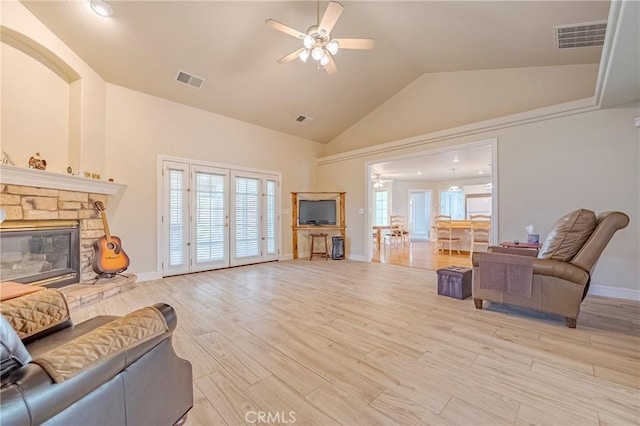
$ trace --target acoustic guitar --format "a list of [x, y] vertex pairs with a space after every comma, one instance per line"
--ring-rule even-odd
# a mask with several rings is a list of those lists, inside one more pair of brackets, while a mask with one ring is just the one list
[[95, 205], [96, 209], [100, 212], [104, 227], [105, 235], [94, 242], [95, 255], [92, 264], [93, 270], [99, 275], [114, 275], [122, 272], [126, 270], [130, 263], [129, 257], [124, 251], [119, 237], [111, 235], [109, 229], [104, 206], [102, 202], [96, 200]]

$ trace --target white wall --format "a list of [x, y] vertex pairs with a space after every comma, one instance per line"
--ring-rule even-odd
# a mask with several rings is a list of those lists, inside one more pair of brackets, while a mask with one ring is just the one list
[[[316, 182], [316, 161], [323, 149], [324, 145], [155, 97], [114, 85], [107, 85], [106, 98], [106, 138], [107, 176], [129, 185], [119, 198], [110, 204], [116, 211], [110, 223], [111, 230], [123, 239], [123, 247], [131, 259], [131, 271], [141, 273], [154, 272], [156, 268], [156, 210], [157, 188], [156, 175], [158, 154], [258, 169], [282, 172], [282, 209], [291, 209], [291, 192], [315, 190]], [[291, 214], [282, 214], [282, 238], [283, 256], [291, 255]]]
[[[104, 174], [105, 162], [105, 130], [104, 126], [105, 112], [105, 81], [17, 0], [3, 0], [1, 6], [0, 25], [21, 34], [34, 41], [50, 52], [79, 75], [80, 79], [74, 82], [69, 93], [70, 107], [67, 112], [69, 116], [67, 132], [68, 137], [67, 144], [69, 164], [76, 170], [82, 169]], [[40, 144], [45, 145], [47, 140], [32, 142], [36, 145]], [[95, 19], [100, 17], [91, 13], [91, 18]], [[6, 107], [3, 103], [3, 115]], [[65, 171], [68, 164], [64, 164]], [[5, 88], [3, 84], [3, 97]], [[6, 106], [9, 110], [12, 106]], [[0, 44], [4, 48], [5, 44]]]
[[[630, 215], [630, 226], [616, 234], [600, 259], [593, 277], [593, 284], [640, 291], [640, 199], [638, 188], [640, 182], [639, 161], [639, 130], [633, 126], [633, 118], [640, 115], [640, 108], [632, 106], [583, 113], [460, 137], [455, 137], [411, 148], [394, 150], [393, 155], [399, 155], [496, 138], [498, 139], [498, 173], [499, 217], [498, 240], [523, 240], [526, 235], [524, 225], [534, 224], [543, 240], [555, 221], [563, 214], [578, 208], [588, 208], [598, 213], [609, 210], [618, 210]], [[323, 189], [347, 191], [347, 237], [348, 253], [352, 258], [366, 260], [365, 235], [370, 235], [364, 215], [357, 214], [359, 208], [367, 209], [365, 197], [365, 163], [384, 159], [384, 153], [341, 160], [333, 158], [329, 161], [320, 160], [318, 179]]]
[[598, 69], [598, 64], [501, 69], [424, 74], [333, 140], [326, 149], [328, 155], [352, 150], [385, 142], [423, 134], [520, 112], [593, 96]]
[[28, 158], [38, 152], [47, 162], [47, 171], [66, 173], [66, 169], [69, 164], [68, 148], [69, 132], [69, 84], [44, 65], [21, 51], [5, 43], [0, 43], [2, 71], [0, 84], [2, 88], [1, 105], [2, 110], [0, 128], [0, 146], [12, 159], [17, 166], [28, 167]]

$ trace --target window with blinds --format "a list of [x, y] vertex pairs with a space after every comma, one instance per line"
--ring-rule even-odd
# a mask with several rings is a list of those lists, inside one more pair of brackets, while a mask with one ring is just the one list
[[225, 259], [226, 255], [225, 240], [226, 231], [225, 226], [225, 176], [200, 172], [195, 172], [195, 181], [195, 259], [195, 263], [211, 262]]
[[267, 180], [266, 187], [266, 252], [269, 254], [277, 254], [277, 250], [276, 227], [277, 223], [276, 212], [276, 198], [277, 182], [272, 180]]
[[260, 193], [261, 181], [260, 179], [237, 176], [235, 179], [235, 257], [238, 258], [256, 256], [260, 256]]
[[465, 194], [461, 191], [440, 191], [440, 214], [450, 216], [452, 220], [465, 220]]
[[185, 172], [182, 170], [176, 170], [170, 169], [168, 172], [169, 195], [168, 199], [169, 203], [168, 210], [169, 223], [168, 242], [168, 248], [169, 252], [168, 259], [169, 266], [179, 266], [183, 264], [185, 255], [183, 245], [185, 238], [183, 230], [184, 224], [183, 210], [185, 186], [184, 178]]

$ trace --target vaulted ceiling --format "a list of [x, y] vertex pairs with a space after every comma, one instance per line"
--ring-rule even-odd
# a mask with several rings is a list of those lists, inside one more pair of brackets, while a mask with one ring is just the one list
[[[309, 61], [279, 65], [275, 60], [301, 47], [301, 41], [265, 26], [265, 19], [272, 18], [303, 32], [316, 22], [316, 1], [112, 1], [113, 17], [103, 19], [92, 12], [87, 1], [23, 1], [30, 11], [108, 82], [241, 120], [320, 142], [327, 143], [424, 73], [503, 68], [595, 63], [599, 62], [602, 48], [555, 49], [554, 26], [606, 20], [610, 1], [341, 1], [345, 8], [332, 33], [333, 38], [374, 38], [376, 47], [370, 51], [342, 50], [335, 56], [338, 73], [329, 75]], [[205, 79], [201, 88], [197, 89], [175, 81], [180, 70]], [[300, 113], [313, 119], [310, 124], [299, 124], [294, 120]], [[320, 15], [328, 3], [320, 3]]]

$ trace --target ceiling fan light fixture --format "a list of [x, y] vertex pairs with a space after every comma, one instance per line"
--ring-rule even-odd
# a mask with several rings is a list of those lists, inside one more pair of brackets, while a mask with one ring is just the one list
[[339, 49], [339, 42], [335, 40], [331, 40], [331, 41], [327, 43], [326, 48], [332, 55], [336, 55]]
[[[324, 13], [321, 18], [320, 11], [320, 1], [316, 0], [317, 8], [317, 23], [309, 27], [306, 32], [302, 32], [272, 19], [266, 19], [264, 23], [276, 30], [296, 38], [298, 42], [302, 41], [302, 46], [284, 57], [277, 59], [277, 63], [284, 64], [294, 61], [298, 57], [305, 63], [309, 54], [318, 64], [318, 69], [324, 69], [328, 75], [336, 74], [337, 68], [333, 56], [343, 49], [364, 50], [372, 50], [375, 41], [371, 39], [343, 38], [332, 39], [331, 34], [334, 27], [345, 7], [336, 1], [329, 1]], [[308, 52], [301, 53], [304, 49]], [[95, 1], [105, 1], [103, 0], [91, 0]]]
[[312, 58], [315, 60], [319, 61], [320, 60], [325, 56], [326, 56], [324, 50], [320, 47], [316, 47], [312, 49], [311, 54]]
[[306, 35], [303, 40], [303, 44], [306, 49], [311, 49], [315, 44], [315, 39], [310, 35]]
[[98, 15], [102, 17], [109, 17], [113, 15], [113, 11], [110, 5], [103, 0], [91, 0], [90, 5], [91, 9]]
[[374, 176], [372, 180], [372, 187], [375, 189], [380, 189], [384, 187], [384, 183], [380, 178], [380, 174], [374, 174]]
[[307, 60], [310, 55], [310, 53], [308, 49], [305, 49], [301, 51], [300, 52], [298, 55], [299, 59], [304, 63], [306, 63]]

